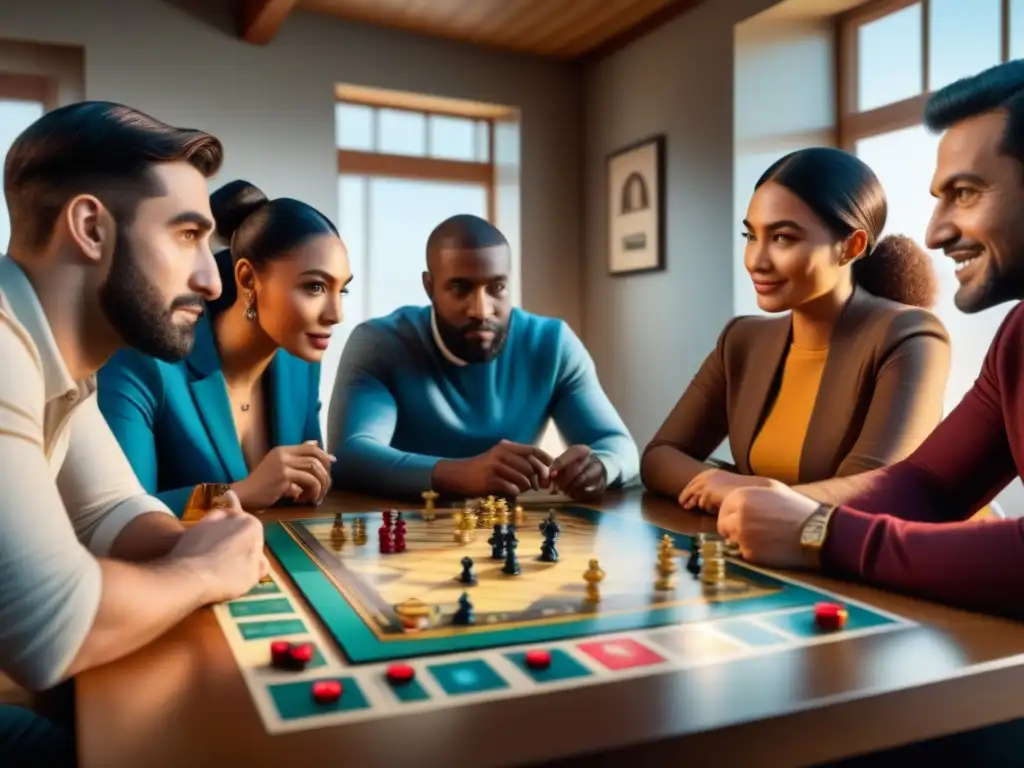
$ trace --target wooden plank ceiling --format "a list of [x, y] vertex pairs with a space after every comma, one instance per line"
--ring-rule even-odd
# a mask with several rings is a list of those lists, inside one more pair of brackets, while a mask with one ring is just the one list
[[268, 43], [293, 8], [507, 50], [566, 60], [590, 58], [608, 53], [699, 4], [703, 0], [244, 0], [241, 21], [241, 36], [253, 43]]

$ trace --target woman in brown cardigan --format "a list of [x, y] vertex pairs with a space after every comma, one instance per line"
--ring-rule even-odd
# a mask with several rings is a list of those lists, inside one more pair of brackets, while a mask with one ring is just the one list
[[[860, 159], [834, 148], [812, 148], [794, 152], [775, 163], [758, 181], [745, 218], [745, 266], [752, 278], [760, 309], [779, 317], [738, 317], [726, 326], [712, 352], [644, 452], [640, 474], [648, 490], [677, 498], [683, 507], [715, 512], [726, 494], [737, 487], [765, 484], [768, 477], [791, 485], [834, 479], [835, 491], [848, 493], [857, 485], [856, 475], [897, 461], [908, 455], [940, 421], [949, 365], [949, 337], [940, 320], [925, 308], [933, 304], [937, 284], [930, 257], [905, 237], [879, 238], [887, 217], [887, 202], [877, 177]], [[724, 468], [708, 461], [709, 455], [728, 437], [736, 467]]]

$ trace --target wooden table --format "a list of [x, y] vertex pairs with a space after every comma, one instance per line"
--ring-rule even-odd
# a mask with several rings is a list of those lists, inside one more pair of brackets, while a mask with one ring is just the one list
[[[84, 768], [124, 766], [237, 766], [343, 764], [360, 767], [517, 765], [589, 756], [587, 764], [652, 764], [709, 759], [724, 766], [762, 765], [769, 754], [773, 765], [815, 764], [976, 728], [1024, 716], [1024, 624], [959, 611], [863, 587], [798, 575], [800, 579], [919, 622], [922, 626], [677, 672], [509, 700], [271, 737], [264, 730], [211, 609], [200, 611], [155, 643], [129, 657], [77, 677], [76, 700], [80, 763]], [[607, 499], [602, 508], [617, 514], [636, 515], [683, 533], [714, 531], [714, 520], [681, 511], [676, 505], [633, 492]], [[335, 493], [316, 514], [397, 507], [401, 504]], [[269, 515], [269, 520], [311, 515], [309, 509]]]

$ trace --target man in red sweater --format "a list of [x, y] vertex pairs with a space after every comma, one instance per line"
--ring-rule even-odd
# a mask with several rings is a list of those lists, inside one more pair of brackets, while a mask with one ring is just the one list
[[[723, 536], [738, 543], [745, 560], [783, 567], [819, 567], [827, 573], [969, 609], [1024, 617], [1024, 519], [970, 520], [971, 515], [992, 500], [1013, 478], [1024, 473], [1024, 307], [1012, 309], [992, 343], [975, 385], [909, 459], [871, 473], [871, 487], [848, 498], [830, 498], [814, 486], [739, 489], [725, 498], [719, 512], [718, 529]], [[937, 202], [926, 236], [927, 245], [955, 260], [959, 287], [955, 301], [959, 310], [970, 313], [1024, 297], [1024, 61], [1011, 61], [935, 92], [925, 107], [924, 122], [931, 130], [943, 131], [931, 190]]]

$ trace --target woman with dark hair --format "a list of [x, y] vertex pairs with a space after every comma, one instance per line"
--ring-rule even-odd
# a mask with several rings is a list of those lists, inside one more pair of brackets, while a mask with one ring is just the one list
[[283, 500], [319, 504], [329, 488], [332, 458], [323, 450], [319, 416], [320, 361], [327, 348], [333, 326], [342, 321], [342, 297], [351, 279], [348, 253], [333, 223], [310, 205], [288, 198], [270, 199], [246, 181], [235, 181], [216, 191], [210, 200], [218, 234], [230, 247], [216, 255], [224, 290], [197, 325], [195, 343], [186, 360], [171, 364], [129, 349], [118, 352], [98, 374], [99, 406], [145, 488], [181, 516], [195, 485], [202, 483], [229, 483], [245, 509], [257, 512]]
[[[950, 358], [948, 333], [930, 310], [938, 288], [930, 257], [905, 236], [880, 237], [888, 215], [884, 191], [871, 169], [851, 154], [829, 147], [795, 151], [773, 164], [757, 183], [744, 221], [745, 261], [761, 310], [779, 317], [735, 317], [642, 455], [641, 477], [649, 491], [678, 498], [681, 506], [714, 512], [730, 490], [776, 480], [790, 484], [830, 481], [838, 495], [856, 489], [860, 473], [894, 463], [911, 453], [940, 421]], [[710, 454], [728, 438], [735, 466], [709, 461]]]

